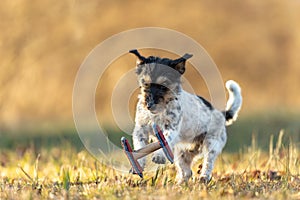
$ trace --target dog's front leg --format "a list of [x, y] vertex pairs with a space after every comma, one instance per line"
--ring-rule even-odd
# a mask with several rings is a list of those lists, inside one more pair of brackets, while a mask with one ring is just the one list
[[[174, 101], [173, 104], [169, 104], [170, 108], [166, 110], [164, 119], [162, 119], [163, 123], [158, 122], [157, 124], [162, 128], [163, 132], [164, 135], [172, 151], [174, 152], [174, 148], [176, 144], [180, 141], [180, 132], [181, 128], [182, 120], [181, 108], [177, 101]], [[162, 149], [160, 149], [153, 154], [152, 159], [153, 162], [159, 164], [163, 164], [166, 162], [166, 158]], [[174, 154], [175, 158], [176, 160], [176, 154], [175, 156]]]
[[[180, 126], [177, 126], [179, 127], [175, 129], [177, 130], [169, 129], [165, 129], [163, 133], [168, 143], [168, 144], [173, 152], [174, 152], [174, 148], [177, 143], [180, 139], [179, 134], [179, 130]], [[152, 161], [155, 163], [160, 164], [164, 164], [166, 162], [166, 158], [164, 153], [162, 149], [155, 151], [152, 157]]]
[[[149, 138], [149, 132], [150, 127], [146, 125], [136, 125], [133, 132], [133, 140], [134, 150], [136, 150], [140, 149], [148, 144]], [[146, 163], [146, 159], [144, 156], [142, 159], [141, 157], [138, 161], [142, 168], [144, 168]]]

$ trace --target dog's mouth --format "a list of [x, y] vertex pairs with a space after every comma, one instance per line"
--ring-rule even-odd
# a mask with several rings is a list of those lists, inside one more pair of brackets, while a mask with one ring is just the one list
[[159, 105], [164, 102], [164, 98], [161, 96], [155, 96], [151, 94], [146, 94], [145, 102], [145, 106], [150, 112], [154, 114], [158, 113], [161, 109], [158, 108], [162, 107]]

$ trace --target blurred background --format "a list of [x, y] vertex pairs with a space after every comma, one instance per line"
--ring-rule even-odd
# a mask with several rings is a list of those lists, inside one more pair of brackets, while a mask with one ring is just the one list
[[[0, 144], [0, 148], [12, 148], [28, 144], [38, 146], [45, 144], [58, 145], [57, 141], [68, 141], [82, 149], [81, 143], [76, 132], [72, 114], [72, 90], [77, 71], [85, 58], [96, 45], [114, 34], [133, 28], [151, 26], [169, 28], [183, 33], [191, 37], [205, 48], [217, 65], [224, 80], [233, 79], [240, 83], [243, 90], [244, 103], [238, 121], [228, 129], [229, 139], [226, 149], [231, 152], [251, 143], [251, 138], [256, 136], [261, 147], [267, 147], [270, 134], [278, 134], [280, 129], [285, 129], [289, 139], [300, 141], [300, 97], [299, 93], [300, 79], [300, 62], [299, 58], [300, 46], [300, 0], [278, 1], [269, 0], [261, 1], [244, 0], [212, 1], [175, 1], [171, 0], [159, 1], [127, 1], [117, 0], [113, 1], [95, 0], [87, 1], [81, 0], [45, 1], [2, 0], [0, 10]], [[105, 119], [104, 123], [110, 135], [120, 135], [120, 132], [112, 120], [110, 107], [112, 90], [121, 76], [134, 67], [135, 57], [128, 55], [124, 55], [112, 63], [99, 84], [96, 97], [98, 111]], [[192, 75], [192, 66], [188, 66], [185, 76], [194, 87], [195, 92], [209, 99], [205, 84], [200, 77]], [[135, 92], [130, 103], [130, 111], [133, 116], [137, 92]], [[168, 52], [156, 52], [156, 55], [168, 55]], [[119, 142], [119, 137], [111, 136], [113, 141]], [[147, 55], [154, 51], [143, 51]]]

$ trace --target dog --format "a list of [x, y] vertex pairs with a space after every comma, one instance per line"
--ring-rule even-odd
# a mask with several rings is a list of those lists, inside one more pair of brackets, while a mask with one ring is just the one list
[[[214, 163], [217, 157], [221, 152], [227, 141], [226, 126], [231, 124], [236, 120], [242, 104], [241, 89], [237, 83], [231, 80], [226, 82], [226, 87], [229, 93], [229, 97], [225, 111], [220, 111], [216, 109], [207, 101], [202, 97], [189, 93], [182, 89], [181, 82], [181, 77], [185, 71], [185, 65], [187, 60], [193, 56], [190, 54], [186, 54], [177, 59], [162, 58], [153, 56], [145, 57], [140, 54], [137, 50], [128, 51], [137, 57], [136, 70], [140, 91], [136, 108], [135, 121], [135, 126], [133, 132], [133, 144], [135, 150], [142, 148], [149, 143], [149, 134], [153, 134], [152, 127], [152, 123], [157, 124], [162, 130], [170, 146], [174, 153], [174, 163], [176, 167], [176, 182], [179, 184], [187, 182], [192, 175], [191, 165], [195, 157], [202, 156], [203, 162], [199, 180], [204, 183], [208, 183], [211, 179]], [[159, 164], [163, 164], [167, 161], [161, 149], [153, 153], [152, 162]], [[143, 169], [146, 163], [145, 157], [138, 161]]]

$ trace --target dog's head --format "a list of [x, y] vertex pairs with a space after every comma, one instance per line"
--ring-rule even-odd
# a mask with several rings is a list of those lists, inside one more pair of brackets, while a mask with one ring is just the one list
[[190, 54], [186, 54], [179, 58], [174, 60], [167, 58], [161, 58], [152, 56], [146, 57], [142, 56], [137, 50], [132, 50], [128, 52], [130, 52], [137, 56], [136, 72], [138, 76], [139, 85], [141, 89], [142, 96], [144, 100], [144, 106], [150, 111], [154, 114], [161, 112], [169, 102], [176, 98], [176, 94], [177, 95], [181, 88], [180, 86], [181, 82], [180, 80], [181, 76], [185, 71], [185, 61], [193, 56]]

